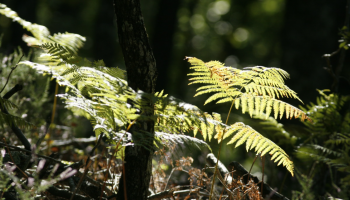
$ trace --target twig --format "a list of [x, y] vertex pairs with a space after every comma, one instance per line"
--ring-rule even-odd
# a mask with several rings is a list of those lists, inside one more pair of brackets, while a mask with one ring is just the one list
[[205, 165], [205, 168], [202, 169], [202, 176], [200, 177], [199, 186], [202, 186], [203, 182], [202, 184], [203, 180], [203, 175], [205, 171], [208, 167], [209, 166]]
[[[220, 173], [218, 173], [217, 177], [222, 184], [229, 195], [233, 198], [233, 194], [228, 187], [226, 183], [231, 184], [233, 180], [228, 170], [227, 169], [220, 160], [217, 159], [214, 154], [211, 153], [207, 155], [207, 159], [206, 160], [209, 166], [214, 167], [215, 165], [215, 170]], [[226, 181], [222, 178], [227, 176], [227, 180]], [[215, 176], [212, 177], [215, 178]], [[212, 195], [212, 190], [211, 193]], [[215, 171], [214, 172], [215, 175]]]
[[81, 143], [86, 143], [84, 144], [92, 143], [96, 142], [97, 137], [92, 137], [88, 138], [75, 138], [67, 140], [53, 140], [51, 146], [54, 147], [62, 147], [74, 145]]
[[[333, 81], [332, 88], [333, 92], [338, 92], [338, 90], [340, 74], [344, 65], [345, 57], [345, 52], [346, 50], [342, 47], [341, 47], [337, 49], [337, 50], [330, 54], [326, 54], [322, 56], [326, 59], [326, 60], [328, 68], [325, 69], [332, 75]], [[347, 34], [349, 33], [350, 12], [350, 0], [347, 0], [346, 12], [346, 16], [345, 20], [344, 25], [346, 28], [345, 30], [341, 30], [343, 31]], [[330, 58], [335, 55], [339, 53], [340, 51], [340, 54], [337, 68], [334, 71], [333, 69], [330, 62]], [[348, 45], [349, 41], [347, 40], [349, 40], [348, 36], [346, 36], [344, 41], [346, 44], [344, 45]]]
[[[239, 163], [235, 161], [234, 161], [229, 164], [228, 168], [231, 172], [234, 168], [235, 172], [235, 173], [232, 174], [233, 178], [242, 178], [242, 179], [245, 184], [248, 183], [249, 179], [247, 179], [248, 171]], [[271, 198], [273, 199], [280, 200], [288, 200], [288, 198], [279, 193], [274, 190], [267, 184], [263, 182], [264, 188], [263, 186], [263, 191], [262, 195], [267, 195], [271, 194]], [[260, 180], [255, 176], [251, 174], [248, 175], [251, 177], [255, 184], [259, 184], [260, 182]]]
[[[10, 125], [13, 132], [14, 132], [17, 137], [25, 147], [25, 149], [31, 152], [31, 145], [28, 140], [24, 135], [20, 129], [14, 124], [14, 122]], [[21, 90], [23, 88], [16, 85], [13, 89], [9, 90], [13, 92], [5, 94], [4, 99], [8, 99], [10, 97], [16, 92]], [[6, 114], [9, 114], [8, 110], [6, 109], [5, 105], [1, 106], [0, 107], [1, 111]]]
[[5, 139], [6, 138], [2, 139], [6, 142], [3, 143], [5, 143], [8, 153], [12, 162], [16, 167], [22, 174], [24, 177], [28, 179], [28, 175], [19, 168], [16, 164], [12, 156], [11, 152], [8, 147]]
[[11, 68], [11, 72], [9, 74], [6, 82], [2, 89], [1, 88], [0, 95], [2, 92], [5, 88], [8, 83], [10, 77], [12, 73], [17, 67], [19, 62], [20, 62], [24, 55], [22, 53], [22, 55], [15, 66]]
[[173, 168], [172, 171], [171, 171], [167, 181], [166, 186], [165, 185], [164, 191], [166, 191], [168, 184], [172, 175], [175, 170], [175, 168]]
[[[127, 191], [126, 186], [127, 188], [126, 181], [126, 175], [125, 170], [124, 159], [125, 159], [123, 155], [122, 156], [122, 162], [123, 160], [122, 165], [123, 174], [122, 178], [123, 176], [123, 180], [124, 188], [123, 186], [124, 192], [124, 200], [127, 200]], [[106, 168], [109, 169], [109, 168], [110, 167]], [[112, 162], [112, 159], [111, 160]]]
[[251, 171], [253, 167], [258, 155], [257, 154], [254, 160], [248, 173], [248, 182], [249, 180], [250, 177], [249, 177], [251, 173]]
[[264, 168], [265, 160], [265, 156], [262, 156], [262, 179], [261, 190], [261, 194], [263, 194], [263, 190], [264, 180]]
[[286, 172], [286, 174], [283, 179], [282, 183], [279, 190], [278, 191], [278, 192], [282, 192], [283, 187], [286, 179], [288, 175], [288, 172]]
[[222, 177], [226, 177], [224, 176], [228, 175], [227, 178], [227, 183], [230, 184], [231, 184], [233, 179], [229, 172], [229, 171], [224, 165], [221, 161], [218, 161], [214, 154], [211, 153], [207, 155], [206, 161], [208, 165], [208, 166], [213, 167], [218, 163], [218, 167], [217, 169], [220, 173]]
[[209, 194], [198, 190], [188, 189], [184, 190], [180, 190], [174, 191], [174, 189], [170, 189], [153, 195], [148, 196], [147, 200], [161, 200], [161, 199], [173, 197], [173, 196], [183, 194], [196, 193], [200, 195], [205, 197], [209, 197]]
[[14, 87], [3, 96], [4, 99], [8, 99], [14, 94], [19, 91], [23, 89], [23, 85], [19, 84], [16, 84]]
[[[25, 149], [10, 145], [8, 145], [2, 142], [0, 142], [0, 146], [4, 146], [5, 147], [6, 145], [12, 149], [15, 150], [24, 152], [28, 153], [32, 153], [32, 151], [29, 151]], [[54, 162], [62, 164], [61, 161], [55, 159], [50, 157], [37, 154], [32, 154], [38, 157], [41, 157]]]
[[[51, 186], [47, 191], [53, 195], [57, 197], [62, 197], [67, 199], [71, 197], [73, 193], [66, 190], [60, 189], [54, 186]], [[91, 198], [83, 196], [84, 195], [76, 194], [74, 198], [74, 200], [91, 200]]]
[[91, 157], [93, 153], [99, 145], [104, 135], [104, 132], [102, 132], [99, 137], [99, 141], [98, 139], [97, 143], [91, 151], [89, 156], [86, 162], [86, 164], [84, 172], [78, 183], [78, 184], [70, 198], [70, 200], [74, 200], [73, 199], [76, 194], [76, 193], [79, 189], [88, 171], [88, 169], [90, 165], [90, 157]]
[[[124, 137], [127, 132], [124, 133], [124, 134], [118, 142], [114, 151], [110, 160], [109, 161], [108, 166], [107, 164], [107, 169], [106, 174], [104, 178], [104, 182], [102, 186], [101, 196], [100, 199], [102, 198], [102, 194], [104, 190], [105, 186], [108, 176], [108, 171], [110, 167], [111, 163], [113, 159], [114, 154], [116, 153], [121, 142], [123, 137]], [[123, 165], [123, 173], [125, 173], [124, 166], [124, 162]], [[129, 130], [131, 126], [129, 125], [128, 129], [125, 131], [128, 131]], [[120, 191], [120, 188], [119, 189]], [[125, 194], [126, 196], [126, 193]]]

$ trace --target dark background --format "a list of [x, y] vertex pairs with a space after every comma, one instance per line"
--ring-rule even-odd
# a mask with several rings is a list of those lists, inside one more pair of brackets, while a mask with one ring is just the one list
[[[291, 79], [287, 81], [287, 85], [296, 92], [305, 104], [315, 100], [318, 95], [316, 89], [331, 89], [333, 80], [329, 73], [324, 69], [327, 65], [326, 61], [322, 56], [338, 50], [340, 36], [339, 31], [344, 25], [346, 13], [346, 0], [333, 1], [329, 0], [223, 0], [219, 1], [207, 0], [143, 0], [141, 4], [147, 31], [157, 61], [158, 73], [157, 91], [164, 90], [164, 92], [198, 106], [202, 109], [209, 112], [227, 113], [230, 105], [226, 104], [202, 106], [207, 96], [193, 98], [195, 87], [187, 86], [188, 82], [189, 64], [184, 60], [185, 56], [193, 56], [205, 61], [216, 60], [223, 62], [227, 65], [239, 68], [257, 65], [282, 68], [291, 74]], [[117, 67], [124, 68], [123, 56], [118, 43], [115, 16], [111, 0], [10, 0], [0, 0], [6, 5], [18, 13], [20, 17], [28, 21], [48, 27], [51, 33], [66, 32], [76, 33], [86, 37], [87, 41], [80, 52], [80, 56], [93, 60], [103, 59], [108, 67]], [[30, 50], [21, 39], [23, 34], [29, 34], [22, 27], [3, 16], [0, 16], [0, 33], [4, 34], [1, 47], [4, 52], [11, 53], [16, 46], [20, 46], [26, 51]], [[232, 159], [241, 160], [249, 166], [254, 158], [253, 154], [247, 159], [243, 149], [233, 151], [233, 146], [225, 148], [223, 159], [226, 165]], [[339, 85], [339, 91], [344, 94], [349, 94], [349, 61], [347, 51], [343, 69], [341, 73], [342, 78]], [[239, 110], [234, 112], [230, 122], [249, 120], [247, 115], [241, 115]], [[279, 183], [284, 175], [278, 174], [272, 171], [270, 177], [275, 180], [275, 186]], [[298, 125], [298, 120], [288, 121], [283, 121], [291, 129]], [[339, 56], [331, 57], [331, 63], [335, 68], [338, 64]], [[286, 101], [297, 106], [301, 102], [286, 99]], [[267, 167], [275, 167], [272, 162]], [[217, 146], [212, 149], [217, 153]]]

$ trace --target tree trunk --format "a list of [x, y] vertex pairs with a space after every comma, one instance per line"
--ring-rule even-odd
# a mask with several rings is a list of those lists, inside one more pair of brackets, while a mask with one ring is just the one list
[[[139, 89], [150, 94], [154, 92], [157, 73], [155, 60], [149, 43], [140, 7], [140, 0], [114, 0], [114, 5], [117, 21], [119, 43], [121, 45], [127, 72], [128, 85], [135, 90]], [[151, 173], [152, 173], [152, 161], [153, 151], [140, 146], [136, 142], [135, 146], [128, 146], [125, 150], [125, 174], [122, 175], [117, 196], [117, 200], [122, 200], [126, 199], [133, 200], [138, 200], [147, 199]], [[137, 136], [141, 131], [145, 134], [150, 133], [154, 136], [154, 121], [143, 121], [137, 120], [130, 131], [133, 135], [133, 140], [135, 141]], [[146, 111], [141, 109], [142, 113], [149, 116], [153, 115], [153, 111]], [[153, 146], [153, 136], [151, 141], [150, 139], [147, 146]]]

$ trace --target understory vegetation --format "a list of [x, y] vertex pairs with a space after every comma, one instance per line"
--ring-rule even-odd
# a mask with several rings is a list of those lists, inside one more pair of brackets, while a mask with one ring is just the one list
[[[10, 54], [0, 53], [1, 64], [0, 99], [1, 106], [0, 119], [0, 199], [116, 199], [117, 192], [125, 189], [118, 186], [129, 177], [121, 176], [125, 171], [125, 147], [141, 146], [154, 153], [148, 199], [317, 199], [332, 198], [349, 199], [350, 191], [350, 96], [337, 94], [328, 90], [318, 90], [319, 94], [315, 103], [307, 103], [301, 106], [289, 104], [287, 98], [303, 103], [296, 93], [284, 83], [290, 74], [279, 68], [256, 66], [242, 69], [228, 66], [218, 61], [208, 61], [204, 58], [185, 57], [190, 66], [189, 83], [199, 85], [194, 96], [208, 95], [204, 104], [213, 102], [230, 106], [226, 113], [208, 113], [193, 105], [160, 91], [150, 93], [130, 88], [125, 71], [117, 67], [106, 67], [103, 60], [91, 61], [77, 55], [87, 39], [83, 36], [71, 33], [51, 34], [47, 27], [26, 21], [5, 5], [0, 3], [0, 13], [18, 23], [32, 34], [23, 36], [23, 40], [31, 47], [30, 53], [25, 55], [20, 48]], [[235, 160], [226, 165], [220, 162], [220, 156], [228, 151], [221, 150], [231, 144], [239, 151], [239, 146], [244, 145], [247, 152], [253, 153], [248, 169]], [[287, 130], [278, 120], [283, 119], [300, 120], [299, 129]], [[234, 109], [249, 114], [251, 121], [238, 121], [230, 119]], [[338, 49], [345, 51], [348, 47], [349, 33], [347, 27], [342, 34], [343, 40]], [[143, 126], [145, 121], [154, 123], [154, 132], [141, 131], [135, 127]], [[279, 185], [270, 185], [266, 178], [282, 175]], [[255, 163], [261, 164], [261, 174], [251, 172]], [[197, 157], [192, 153], [199, 150], [203, 154]], [[283, 187], [289, 190], [288, 196], [282, 192]], [[213, 148], [213, 142], [220, 144]]]

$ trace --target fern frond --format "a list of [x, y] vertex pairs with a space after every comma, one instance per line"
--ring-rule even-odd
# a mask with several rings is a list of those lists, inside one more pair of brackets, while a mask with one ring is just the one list
[[15, 125], [23, 129], [29, 129], [34, 127], [34, 125], [32, 123], [28, 122], [25, 120], [21, 118], [10, 114], [5, 114], [7, 113], [0, 112], [0, 124], [8, 124], [10, 126]]
[[7, 99], [5, 99], [0, 96], [0, 106], [3, 107], [5, 106], [7, 109], [18, 109], [18, 106]]
[[350, 143], [350, 134], [348, 133], [338, 133], [334, 136], [337, 138], [333, 138], [326, 141], [325, 144], [329, 144], [338, 145], [342, 144], [349, 145]]
[[309, 119], [306, 114], [306, 113], [295, 107], [276, 99], [283, 97], [295, 98], [301, 101], [294, 91], [288, 88], [284, 83], [284, 79], [289, 77], [288, 73], [281, 69], [275, 68], [268, 68], [259, 66], [255, 67], [248, 67], [243, 70], [225, 66], [221, 63], [217, 61], [212, 61], [206, 63], [199, 59], [190, 57], [188, 60], [192, 65], [190, 68], [196, 71], [187, 75], [192, 76], [190, 84], [202, 83], [200, 84], [207, 84], [198, 88], [195, 96], [196, 96], [208, 93], [215, 93], [207, 99], [204, 104], [214, 101], [217, 103], [231, 102], [235, 102], [237, 110], [241, 104], [243, 114], [248, 111], [251, 117], [254, 111], [262, 113], [265, 111], [268, 117], [272, 110], [272, 106], [273, 106], [276, 119], [279, 113], [280, 119], [286, 112], [286, 118], [297, 118], [300, 116], [302, 120]]
[[313, 144], [309, 146], [311, 146], [311, 147], [317, 150], [320, 150], [324, 153], [329, 155], [333, 155], [339, 157], [341, 156], [341, 153], [338, 152], [322, 146]]
[[57, 43], [45, 43], [41, 45], [39, 45], [37, 46], [43, 49], [47, 51], [50, 55], [51, 53], [52, 59], [58, 59], [67, 60], [71, 58], [76, 55], [76, 53], [67, 47], [61, 45]]
[[240, 96], [240, 97], [235, 99], [236, 108], [242, 107], [242, 113], [245, 113], [247, 110], [252, 118], [253, 112], [259, 113], [261, 116], [265, 110], [266, 115], [266, 119], [269, 117], [273, 109], [275, 119], [280, 118], [280, 120], [283, 116], [285, 112], [286, 113], [286, 117], [287, 119], [298, 118], [300, 117], [303, 122], [306, 118], [308, 121], [312, 121], [306, 114], [305, 112], [289, 104], [275, 98], [267, 96], [257, 96], [251, 93], [245, 93]]
[[268, 131], [274, 134], [277, 134], [275, 133], [282, 135], [287, 139], [289, 140], [290, 136], [290, 134], [283, 128], [283, 124], [279, 123], [278, 123], [276, 119], [270, 116], [271, 117], [266, 118], [266, 116], [267, 115], [263, 114], [262, 115], [254, 113], [253, 118], [263, 120], [259, 123], [263, 126], [263, 129]]
[[[277, 165], [283, 164], [287, 169], [293, 176], [293, 168], [294, 170], [293, 162], [289, 158], [285, 151], [273, 142], [259, 133], [249, 126], [241, 122], [239, 122], [225, 128], [224, 138], [231, 138], [227, 144], [232, 144], [236, 143], [235, 148], [246, 142], [246, 150], [248, 151], [254, 148], [256, 153], [260, 154], [263, 156], [268, 153], [272, 156], [271, 159], [272, 160], [279, 163]], [[220, 142], [221, 136], [219, 132], [215, 137]]]
[[204, 149], [206, 148], [212, 151], [210, 147], [207, 143], [202, 140], [190, 136], [179, 134], [171, 134], [163, 132], [155, 132], [155, 136], [161, 140], [163, 145], [169, 146], [172, 145], [177, 145], [184, 144], [188, 147], [194, 146], [198, 148], [199, 149]]

